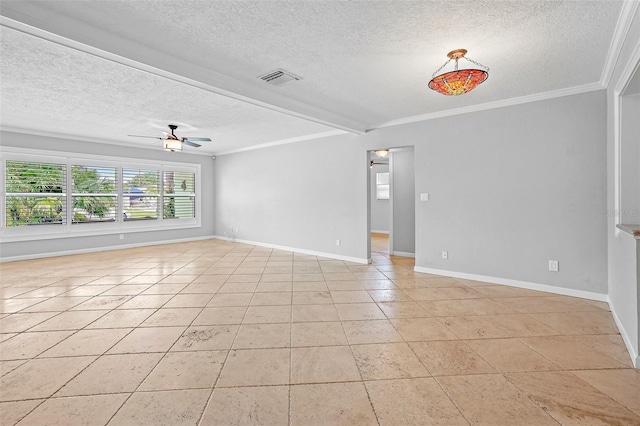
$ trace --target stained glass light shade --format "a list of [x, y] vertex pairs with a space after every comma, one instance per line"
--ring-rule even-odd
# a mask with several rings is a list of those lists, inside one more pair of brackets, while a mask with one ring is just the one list
[[[431, 89], [448, 96], [457, 96], [468, 92], [472, 90], [488, 78], [488, 68], [477, 62], [465, 57], [466, 49], [458, 49], [448, 53], [449, 60], [435, 72], [432, 79], [428, 85]], [[463, 58], [468, 61], [485, 69], [474, 68], [460, 70], [458, 67], [458, 61]], [[436, 76], [439, 72], [449, 64], [452, 60], [456, 62], [454, 71], [443, 73]]]
[[444, 95], [453, 96], [464, 94], [472, 90], [488, 78], [488, 74], [486, 71], [478, 69], [464, 69], [441, 74], [435, 77], [429, 82], [428, 87]]

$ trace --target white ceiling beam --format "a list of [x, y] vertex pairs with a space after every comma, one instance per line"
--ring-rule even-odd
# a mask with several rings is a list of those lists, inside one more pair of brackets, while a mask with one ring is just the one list
[[102, 31], [83, 23], [42, 8], [30, 2], [5, 2], [0, 10], [0, 25], [86, 53], [152, 74], [254, 105], [356, 134], [366, 133], [366, 126], [362, 123], [317, 107], [241, 81], [192, 63], [185, 62], [165, 53], [142, 46], [133, 41]]

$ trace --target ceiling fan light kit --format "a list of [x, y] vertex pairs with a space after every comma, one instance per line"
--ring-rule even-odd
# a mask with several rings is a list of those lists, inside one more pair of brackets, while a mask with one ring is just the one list
[[[427, 84], [429, 88], [447, 96], [457, 96], [468, 92], [472, 90], [487, 79], [489, 68], [465, 56], [468, 50], [464, 49], [457, 49], [448, 53], [449, 60], [433, 73], [431, 81]], [[462, 58], [481, 68], [475, 68], [458, 70], [458, 61]], [[453, 71], [437, 74], [453, 60], [456, 63]]]
[[170, 124], [167, 126], [171, 129], [171, 133], [164, 132], [165, 137], [148, 136], [132, 135], [127, 136], [134, 137], [138, 137], [158, 139], [162, 141], [164, 150], [171, 151], [169, 152], [182, 151], [183, 149], [183, 145], [187, 145], [196, 148], [202, 146], [194, 141], [203, 142], [209, 142], [212, 140], [209, 138], [193, 137], [179, 137], [174, 134], [174, 131], [179, 127], [176, 125]]
[[164, 139], [163, 142], [164, 149], [171, 152], [180, 151], [182, 151], [182, 142], [181, 140], [173, 139]]

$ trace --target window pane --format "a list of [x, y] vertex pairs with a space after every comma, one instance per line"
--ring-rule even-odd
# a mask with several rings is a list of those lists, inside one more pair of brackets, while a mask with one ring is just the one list
[[389, 183], [389, 173], [387, 172], [383, 173], [377, 173], [376, 176], [376, 180], [378, 185], [388, 185]]
[[6, 196], [6, 227], [12, 227], [51, 224], [65, 224], [66, 197], [59, 196], [55, 197], [41, 196]]
[[389, 185], [378, 185], [376, 189], [377, 189], [377, 199], [380, 200], [389, 200], [390, 196]]
[[116, 220], [117, 199], [116, 188], [116, 167], [103, 167], [79, 165], [72, 165], [73, 192], [73, 208], [74, 214], [72, 224], [84, 223], [111, 222]]
[[66, 178], [66, 167], [62, 164], [31, 162], [13, 161], [6, 161], [6, 193], [64, 193]]
[[123, 216], [125, 221], [136, 220], [156, 220], [159, 216], [159, 207], [158, 200], [160, 184], [160, 175], [158, 170], [127, 169], [123, 169]]
[[386, 200], [390, 199], [389, 180], [389, 172], [383, 173], [376, 173], [376, 198], [379, 200]]
[[195, 174], [191, 172], [165, 171], [163, 176], [164, 196], [164, 219], [183, 219], [195, 217]]
[[174, 219], [195, 218], [195, 197], [169, 196], [165, 196], [164, 201], [164, 219]]
[[66, 224], [66, 194], [64, 193], [66, 184], [66, 166], [61, 164], [36, 162], [12, 161], [7, 161], [5, 165], [6, 227], [12, 227], [50, 224]]
[[117, 196], [79, 196], [74, 193], [73, 200], [73, 210], [74, 214], [72, 224], [107, 222], [114, 222], [116, 219]]

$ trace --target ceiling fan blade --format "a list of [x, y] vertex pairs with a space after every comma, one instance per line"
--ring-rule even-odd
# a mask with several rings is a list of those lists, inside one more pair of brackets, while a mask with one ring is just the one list
[[149, 138], [158, 139], [163, 139], [163, 138], [151, 136], [134, 135], [128, 135], [126, 136], [133, 137]]
[[163, 133], [165, 136], [165, 138], [160, 138], [163, 139], [168, 139], [179, 140], [179, 138], [172, 134], [171, 133], [163, 132]]
[[181, 142], [185, 145], [191, 146], [194, 147], [200, 147], [201, 145], [190, 141], [185, 139]]
[[204, 142], [209, 142], [212, 140], [209, 138], [189, 137], [185, 137], [187, 138], [183, 138], [183, 140], [193, 141]]

